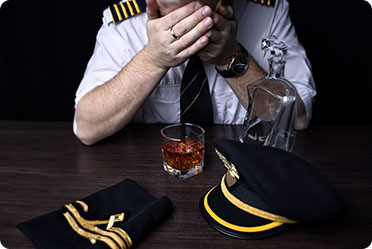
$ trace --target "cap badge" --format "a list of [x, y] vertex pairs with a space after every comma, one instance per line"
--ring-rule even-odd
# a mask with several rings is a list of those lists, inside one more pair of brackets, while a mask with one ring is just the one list
[[239, 178], [240, 178], [237, 170], [234, 164], [229, 162], [223, 154], [216, 149], [215, 148], [216, 153], [227, 169], [226, 180], [227, 186], [230, 187], [236, 183]]

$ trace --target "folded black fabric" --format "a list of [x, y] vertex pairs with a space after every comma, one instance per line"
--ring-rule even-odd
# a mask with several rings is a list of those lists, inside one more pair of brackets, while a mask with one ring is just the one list
[[142, 189], [137, 183], [130, 179], [126, 179], [120, 183], [89, 196], [83, 199], [67, 204], [58, 210], [19, 224], [18, 227], [26, 236], [30, 238], [36, 248], [41, 249], [99, 249], [103, 248], [120, 249], [130, 248], [135, 244], [152, 229], [158, 225], [173, 212], [173, 206], [169, 198], [165, 196], [158, 199], [154, 198]]

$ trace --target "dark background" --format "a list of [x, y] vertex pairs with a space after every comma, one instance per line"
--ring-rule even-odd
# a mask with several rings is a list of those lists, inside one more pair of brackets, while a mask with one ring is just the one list
[[[52, 1], [40, 0], [11, 0], [4, 3], [0, 10], [0, 119], [43, 120], [73, 120], [75, 93], [94, 48], [96, 34], [102, 23], [102, 11], [109, 5], [117, 1], [94, 0], [88, 1], [56, 0]], [[361, 0], [327, 0], [319, 1], [289, 0], [291, 17], [300, 40], [306, 49], [311, 62], [318, 93], [314, 107], [312, 123], [372, 124], [371, 106], [372, 92], [371, 60], [372, 40], [372, 10], [368, 3]]]

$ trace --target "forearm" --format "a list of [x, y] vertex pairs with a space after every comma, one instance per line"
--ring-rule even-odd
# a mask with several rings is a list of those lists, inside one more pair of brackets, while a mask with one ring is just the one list
[[[233, 91], [238, 98], [240, 102], [244, 107], [246, 110], [248, 107], [248, 96], [247, 85], [265, 77], [266, 76], [266, 72], [258, 65], [251, 55], [250, 57], [248, 70], [243, 74], [235, 77], [229, 78], [225, 78], [225, 79], [227, 83]], [[217, 66], [218, 69], [223, 70], [227, 67], [225, 66]]]
[[[228, 84], [238, 98], [240, 102], [246, 110], [248, 107], [248, 93], [247, 88], [248, 84], [251, 84], [265, 77], [267, 74], [258, 64], [254, 59], [254, 58], [250, 56], [249, 65], [248, 70], [243, 74], [239, 76], [231, 78], [227, 78], [225, 79]], [[297, 114], [295, 122], [295, 129], [304, 129], [306, 125], [307, 121], [306, 114], [306, 110], [302, 100], [298, 95], [297, 100]]]
[[76, 109], [76, 126], [77, 124], [76, 134], [83, 143], [90, 145], [95, 143], [113, 134], [121, 129], [128, 124], [159, 82], [167, 72], [167, 68], [159, 68], [149, 61], [145, 48], [132, 59], [113, 79], [87, 93], [79, 102]]

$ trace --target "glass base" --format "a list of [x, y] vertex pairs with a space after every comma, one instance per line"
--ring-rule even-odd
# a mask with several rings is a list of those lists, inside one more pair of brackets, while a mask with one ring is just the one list
[[196, 175], [197, 175], [203, 172], [204, 162], [204, 158], [200, 163], [200, 164], [194, 167], [187, 170], [178, 170], [173, 168], [164, 161], [163, 162], [163, 166], [165, 171], [171, 175], [174, 176], [179, 179], [184, 180]]

